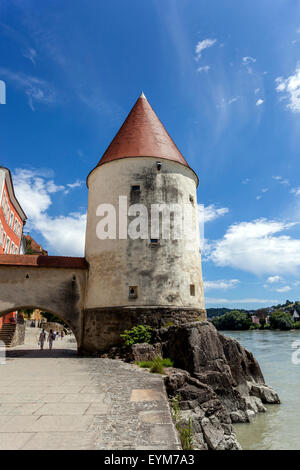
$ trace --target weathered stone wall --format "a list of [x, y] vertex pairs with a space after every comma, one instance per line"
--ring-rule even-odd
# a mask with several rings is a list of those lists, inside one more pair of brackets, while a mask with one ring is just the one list
[[[96, 228], [101, 216], [96, 216], [97, 208], [102, 203], [112, 204], [116, 209], [118, 218], [119, 196], [127, 196], [128, 205], [139, 204], [146, 206], [150, 215], [151, 204], [176, 203], [182, 207], [187, 204], [191, 207], [194, 227], [198, 232], [196, 187], [198, 178], [190, 168], [175, 162], [161, 159], [162, 166], [159, 172], [156, 164], [159, 159], [148, 157], [140, 158], [126, 158], [110, 162], [96, 168], [88, 177], [89, 193], [85, 256], [90, 265], [85, 309], [89, 309], [116, 306], [123, 307], [156, 306], [171, 307], [188, 307], [194, 309], [204, 309], [204, 298], [199, 237], [192, 242], [187, 250], [186, 240], [173, 240], [171, 231], [171, 239], [160, 239], [160, 245], [152, 245], [150, 241], [151, 235], [146, 239], [126, 239], [112, 239], [101, 240], [97, 238]], [[138, 286], [138, 297], [134, 299], [129, 298], [129, 286]], [[140, 185], [140, 192], [131, 191], [132, 185]], [[195, 285], [195, 295], [190, 294], [190, 284]]]
[[121, 342], [120, 334], [135, 325], [140, 324], [149, 325], [158, 328], [172, 324], [175, 325], [206, 319], [206, 311], [201, 309], [148, 307], [140, 308], [119, 308], [114, 308], [90, 309], [84, 311], [84, 343], [81, 352], [90, 352], [97, 351], [102, 352], [107, 350], [112, 346], [116, 345]]
[[16, 327], [12, 341], [10, 345], [12, 347], [24, 344], [25, 340], [25, 321], [23, 324], [19, 323], [16, 324]]

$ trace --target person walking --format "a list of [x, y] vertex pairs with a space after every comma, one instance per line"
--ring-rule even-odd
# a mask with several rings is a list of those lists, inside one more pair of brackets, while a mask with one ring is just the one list
[[48, 336], [49, 348], [51, 350], [52, 350], [53, 342], [55, 339], [54, 333], [53, 332], [51, 328]]
[[39, 337], [39, 342], [40, 348], [42, 351], [44, 347], [44, 343], [46, 338], [46, 334], [44, 329], [42, 329], [42, 330]]

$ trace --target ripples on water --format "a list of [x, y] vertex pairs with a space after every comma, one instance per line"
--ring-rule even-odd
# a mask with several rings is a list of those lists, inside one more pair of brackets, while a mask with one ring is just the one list
[[290, 332], [276, 331], [227, 331], [222, 333], [237, 339], [245, 348], [252, 352], [260, 364], [266, 383], [274, 388], [279, 395], [282, 405], [267, 405], [268, 411], [257, 415], [250, 424], [241, 424], [235, 425], [238, 440], [244, 449], [290, 449], [300, 449], [300, 365], [292, 364], [292, 343], [296, 340], [300, 340], [300, 330]]

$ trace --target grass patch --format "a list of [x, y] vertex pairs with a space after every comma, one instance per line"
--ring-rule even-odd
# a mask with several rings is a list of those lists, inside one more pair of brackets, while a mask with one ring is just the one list
[[167, 358], [164, 359], [159, 356], [157, 356], [154, 360], [150, 361], [142, 361], [136, 362], [137, 365], [143, 368], [149, 368], [151, 373], [158, 373], [163, 374], [164, 372], [164, 367], [173, 367], [173, 362], [171, 359]]
[[192, 427], [191, 418], [188, 419], [187, 425], [182, 422], [182, 417], [180, 407], [179, 397], [178, 395], [172, 399], [172, 409], [176, 428], [178, 432], [181, 443], [183, 450], [193, 450], [194, 443], [193, 436], [193, 432]]

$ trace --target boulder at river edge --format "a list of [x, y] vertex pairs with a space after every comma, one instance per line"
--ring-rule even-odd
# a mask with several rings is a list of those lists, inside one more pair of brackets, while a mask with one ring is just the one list
[[195, 449], [231, 450], [242, 449], [236, 438], [232, 423], [247, 422], [257, 413], [266, 411], [264, 404], [269, 403], [276, 404], [281, 403], [277, 394], [271, 387], [266, 385], [259, 365], [252, 353], [241, 346], [237, 340], [221, 335], [210, 322], [205, 321], [164, 328], [157, 331], [156, 341], [161, 344], [163, 356], [171, 358], [174, 362], [175, 368], [166, 369], [167, 376], [165, 380], [167, 391], [170, 397], [178, 397], [181, 410], [181, 418], [186, 425], [190, 419], [192, 425]]

